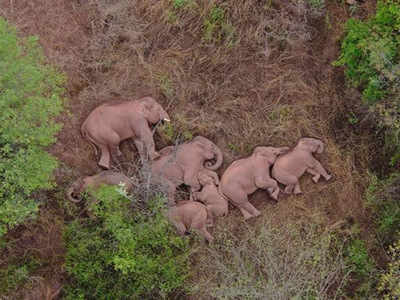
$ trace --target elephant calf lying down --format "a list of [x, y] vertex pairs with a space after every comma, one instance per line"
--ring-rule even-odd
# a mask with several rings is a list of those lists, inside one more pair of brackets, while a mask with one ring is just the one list
[[210, 223], [209, 216], [206, 206], [201, 203], [194, 201], [180, 201], [177, 205], [170, 207], [167, 212], [167, 216], [171, 223], [176, 227], [179, 234], [184, 235], [188, 230], [192, 229], [196, 231], [204, 237], [208, 242], [212, 242], [214, 238], [211, 235], [207, 230], [207, 225]]
[[133, 183], [130, 178], [121, 173], [110, 171], [104, 171], [92, 176], [84, 177], [77, 180], [68, 188], [67, 193], [67, 198], [71, 201], [77, 203], [82, 200], [81, 193], [85, 191], [90, 187], [93, 188], [97, 188], [101, 185], [115, 185], [124, 184], [125, 188], [128, 192], [132, 191], [133, 187]]
[[255, 148], [252, 155], [246, 158], [235, 161], [227, 168], [222, 177], [220, 186], [219, 186], [221, 194], [226, 195], [233, 204], [239, 208], [245, 219], [258, 216], [260, 213], [248, 200], [248, 195], [252, 194], [259, 188], [267, 190], [272, 198], [277, 200], [280, 190], [276, 181], [270, 177], [270, 167], [275, 161], [279, 155], [289, 151], [288, 147], [275, 148], [273, 147], [264, 147], [260, 146]]
[[217, 186], [219, 183], [218, 175], [215, 172], [207, 170], [203, 170], [199, 172], [198, 177], [199, 182], [203, 189], [199, 192], [193, 192], [193, 199], [199, 201], [205, 204], [209, 213], [211, 218], [222, 216], [226, 216], [228, 213], [228, 203], [226, 199], [219, 193]]
[[331, 180], [331, 175], [328, 174], [319, 161], [318, 161], [313, 157], [312, 153], [322, 153], [324, 149], [324, 144], [320, 140], [313, 138], [301, 138], [293, 149], [289, 152], [279, 157], [276, 161], [272, 169], [272, 176], [278, 181], [286, 186], [284, 192], [289, 194], [293, 192], [296, 194], [302, 193], [298, 179], [306, 172], [310, 173], [313, 177], [313, 181], [317, 183], [321, 175], [327, 180]]

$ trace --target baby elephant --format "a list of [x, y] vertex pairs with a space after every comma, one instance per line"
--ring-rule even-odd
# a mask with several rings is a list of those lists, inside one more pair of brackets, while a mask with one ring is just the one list
[[279, 155], [289, 151], [288, 147], [277, 148], [260, 146], [255, 148], [252, 155], [246, 158], [235, 161], [229, 166], [223, 175], [221, 181], [219, 188], [221, 193], [230, 199], [233, 204], [238, 207], [246, 220], [250, 218], [260, 215], [260, 213], [248, 200], [248, 195], [253, 193], [259, 188], [267, 190], [272, 198], [277, 200], [280, 191], [277, 182], [270, 177], [270, 167], [275, 161]]
[[82, 178], [79, 179], [74, 182], [67, 191], [67, 198], [71, 201], [77, 203], [82, 201], [81, 193], [85, 191], [88, 187], [94, 188], [98, 188], [101, 184], [108, 185], [118, 185], [121, 183], [123, 183], [127, 192], [132, 191], [133, 187], [133, 180], [121, 173], [110, 171], [104, 171], [95, 175]]
[[204, 237], [207, 241], [211, 243], [214, 239], [208, 231], [206, 227], [209, 222], [209, 218], [208, 213], [206, 206], [201, 203], [194, 201], [180, 201], [178, 204], [168, 209], [167, 216], [171, 223], [176, 227], [179, 234], [183, 235], [191, 229], [195, 230]]
[[228, 213], [228, 203], [226, 199], [219, 193], [217, 186], [219, 183], [218, 175], [215, 172], [207, 170], [203, 170], [199, 172], [198, 177], [199, 182], [203, 189], [199, 192], [193, 192], [193, 196], [194, 200], [200, 201], [206, 205], [207, 209], [210, 214], [210, 219], [221, 216], [226, 216]]
[[293, 149], [286, 154], [279, 157], [276, 161], [272, 169], [272, 176], [278, 181], [286, 186], [284, 192], [289, 194], [293, 192], [296, 194], [302, 193], [298, 179], [306, 172], [310, 173], [313, 177], [313, 181], [317, 183], [321, 175], [327, 180], [331, 179], [331, 175], [329, 175], [320, 163], [313, 157], [312, 153], [316, 152], [318, 153], [322, 153], [324, 149], [324, 144], [320, 140], [313, 138], [301, 138]]

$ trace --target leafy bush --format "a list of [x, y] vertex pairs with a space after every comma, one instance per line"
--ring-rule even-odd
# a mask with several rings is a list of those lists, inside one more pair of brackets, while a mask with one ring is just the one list
[[395, 242], [399, 237], [397, 232], [400, 227], [400, 174], [395, 173], [385, 180], [379, 180], [376, 176], [372, 175], [370, 176], [371, 180], [370, 184], [366, 192], [367, 205], [372, 209], [374, 217], [374, 221], [377, 227], [377, 232], [381, 241], [387, 246], [388, 246]]
[[361, 21], [354, 19], [350, 19], [346, 25], [346, 36], [343, 41], [341, 55], [334, 65], [341, 66], [346, 66], [346, 76], [355, 87], [361, 86], [363, 90], [363, 94], [364, 98], [368, 103], [372, 103], [383, 98], [388, 93], [387, 89], [396, 84], [400, 73], [399, 57], [400, 42], [400, 38], [397, 33], [400, 28], [400, 3], [396, 0], [379, 0], [377, 6], [377, 11], [374, 17], [366, 21]]
[[365, 21], [353, 19], [348, 20], [346, 27], [346, 35], [342, 43], [341, 55], [334, 65], [339, 66], [346, 66], [345, 73], [348, 80], [353, 86], [361, 88], [364, 101], [371, 106], [371, 110], [377, 112], [379, 127], [389, 129], [385, 131], [385, 150], [392, 154], [391, 166], [395, 164], [400, 160], [400, 49], [400, 36], [398, 33], [400, 29], [400, 2], [397, 0], [379, 0], [377, 4], [377, 10], [375, 16]]
[[[346, 281], [348, 273], [342, 255], [343, 244], [331, 233], [321, 231], [315, 226], [304, 224], [287, 224], [276, 226], [266, 220], [255, 229], [254, 226], [242, 227], [240, 237], [228, 229], [218, 228], [215, 244], [206, 249], [207, 253], [201, 256], [202, 260], [199, 264], [202, 269], [200, 271], [207, 274], [207, 281], [204, 288], [213, 297], [220, 299], [335, 299], [341, 295], [341, 289]], [[198, 285], [197, 288], [204, 292], [202, 286]]]
[[4, 19], [0, 18], [0, 158], [0, 237], [5, 234], [7, 230], [23, 222], [27, 218], [35, 216], [39, 205], [31, 196], [32, 192], [41, 189], [51, 187], [51, 178], [52, 172], [57, 166], [56, 160], [43, 149], [55, 141], [54, 135], [61, 127], [52, 120], [60, 113], [63, 104], [59, 96], [64, 92], [61, 87], [65, 79], [51, 67], [47, 65], [35, 37], [19, 39], [14, 28], [8, 25]]
[[187, 276], [187, 244], [183, 239], [174, 235], [167, 221], [161, 212], [160, 199], [154, 202], [147, 211], [133, 211], [130, 207], [130, 200], [119, 193], [112, 187], [105, 187], [94, 193], [97, 201], [91, 205], [91, 210], [95, 218], [76, 220], [69, 225], [65, 233], [65, 240], [67, 249], [66, 262], [66, 270], [71, 276], [71, 284], [66, 288], [67, 299], [128, 299], [146, 297], [164, 297], [182, 287], [183, 282]]
[[358, 275], [362, 277], [367, 276], [371, 273], [374, 268], [374, 264], [368, 253], [367, 249], [363, 240], [358, 239], [354, 239], [349, 244], [346, 249], [346, 258], [348, 262], [352, 267], [352, 271]]
[[388, 268], [386, 272], [381, 275], [379, 284], [378, 289], [380, 291], [384, 294], [384, 300], [395, 299], [400, 299], [400, 238], [389, 250], [389, 255], [391, 259], [390, 263], [388, 264]]

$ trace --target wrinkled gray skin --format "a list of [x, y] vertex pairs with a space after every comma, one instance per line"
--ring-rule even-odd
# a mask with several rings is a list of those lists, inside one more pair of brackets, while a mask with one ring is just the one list
[[118, 185], [123, 183], [127, 192], [132, 191], [133, 187], [133, 183], [130, 178], [121, 173], [110, 171], [103, 171], [95, 175], [85, 177], [77, 180], [68, 188], [66, 194], [68, 199], [73, 202], [77, 203], [83, 200], [81, 194], [89, 188], [97, 188], [101, 185]]
[[[175, 192], [177, 187], [183, 183], [191, 187], [191, 193], [200, 190], [201, 186], [198, 180], [198, 172], [204, 169], [213, 170], [217, 169], [222, 165], [223, 159], [223, 155], [221, 150], [212, 142], [206, 138], [201, 136], [197, 136], [191, 141], [180, 145], [176, 147], [172, 146], [166, 147], [159, 151], [161, 157], [158, 159], [151, 162], [151, 171], [153, 178], [153, 180], [167, 186], [168, 192], [169, 205], [175, 205]], [[212, 158], [216, 160], [214, 164], [211, 163]]]
[[238, 207], [246, 220], [253, 217], [260, 215], [260, 213], [248, 200], [248, 196], [257, 190], [258, 188], [267, 190], [269, 194], [273, 199], [277, 200], [280, 190], [277, 183], [270, 175], [270, 167], [275, 161], [279, 155], [285, 153], [290, 149], [287, 147], [276, 148], [259, 146], [255, 148], [252, 155], [246, 158], [235, 161], [229, 166], [222, 176], [219, 188], [221, 194], [225, 195], [234, 205]]
[[205, 204], [210, 215], [210, 218], [213, 218], [221, 216], [226, 216], [228, 213], [228, 202], [219, 192], [217, 187], [219, 184], [219, 180], [218, 176], [215, 172], [207, 170], [203, 170], [199, 172], [198, 177], [199, 182], [203, 189], [199, 192], [193, 192], [193, 199], [201, 202]]
[[99, 106], [92, 111], [84, 122], [81, 127], [82, 136], [89, 140], [93, 144], [99, 148], [101, 153], [99, 165], [106, 169], [110, 169], [111, 153], [116, 153], [119, 157], [121, 154], [119, 147], [120, 142], [132, 137], [137, 148], [142, 161], [146, 160], [147, 156], [152, 160], [160, 156], [156, 151], [153, 137], [153, 133], [148, 124], [155, 124], [160, 121], [170, 121], [169, 115], [152, 97], [145, 97], [140, 99], [131, 101], [125, 101], [118, 103], [107, 103]]
[[206, 206], [199, 202], [193, 201], [181, 201], [175, 206], [168, 208], [167, 216], [171, 223], [176, 227], [179, 234], [183, 235], [191, 229], [195, 230], [211, 243], [214, 239], [211, 235], [207, 230], [207, 226], [210, 222], [208, 218], [208, 214]]
[[324, 144], [320, 140], [312, 138], [301, 138], [293, 149], [289, 152], [279, 157], [276, 161], [272, 169], [272, 176], [278, 181], [286, 186], [284, 192], [290, 194], [294, 191], [294, 194], [298, 194], [302, 193], [298, 179], [306, 172], [310, 173], [313, 177], [312, 179], [316, 184], [322, 175], [327, 180], [331, 179], [331, 175], [328, 174], [319, 161], [318, 161], [313, 157], [312, 153], [322, 153], [324, 149]]

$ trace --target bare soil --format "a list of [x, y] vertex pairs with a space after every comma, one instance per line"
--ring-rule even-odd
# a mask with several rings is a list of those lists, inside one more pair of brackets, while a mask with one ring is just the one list
[[[177, 9], [167, 0], [108, 1], [54, 0], [24, 0], [18, 1], [0, 0], [0, 13], [19, 29], [21, 35], [37, 35], [49, 61], [67, 75], [66, 110], [59, 119], [63, 126], [56, 143], [50, 150], [61, 162], [56, 174], [59, 192], [78, 176], [94, 174], [100, 170], [93, 150], [80, 134], [80, 126], [91, 110], [102, 103], [151, 95], [163, 105], [171, 116], [174, 129], [174, 137], [183, 139], [201, 134], [214, 141], [224, 152], [224, 164], [219, 174], [234, 160], [250, 154], [256, 145], [294, 146], [298, 138], [306, 136], [321, 138], [326, 144], [326, 151], [317, 158], [335, 177], [329, 182], [312, 183], [310, 175], [301, 179], [303, 195], [282, 197], [277, 205], [263, 191], [256, 192], [250, 201], [260, 210], [273, 210], [277, 223], [302, 217], [326, 226], [357, 221], [368, 231], [369, 223], [363, 203], [363, 193], [367, 184], [366, 171], [374, 162], [374, 143], [373, 128], [365, 111], [365, 120], [353, 126], [348, 120], [350, 111], [359, 113], [366, 110], [360, 104], [360, 93], [345, 86], [343, 71], [330, 65], [338, 56], [345, 20], [350, 17], [349, 7], [339, 1], [327, 1], [326, 9], [312, 10], [309, 6], [284, 4], [288, 1], [271, 1], [271, 6], [257, 0], [197, 1], [197, 5]], [[212, 8], [214, 2], [225, 10], [225, 15], [211, 42], [205, 39], [206, 21]], [[229, 217], [218, 220], [218, 225], [227, 224], [234, 230], [239, 230], [243, 220], [238, 210], [231, 207]], [[128, 173], [137, 155], [126, 142], [122, 142], [122, 148], [126, 161], [119, 168]], [[54, 269], [42, 269], [50, 274], [62, 274], [62, 248], [58, 242], [52, 246], [57, 259], [53, 262]], [[52, 210], [56, 216], [48, 218], [49, 228], [59, 228], [55, 224], [64, 217], [56, 204], [42, 207], [43, 214]], [[160, 129], [155, 138], [158, 150], [175, 141]], [[356, 16], [365, 17], [374, 10], [374, 1], [366, 1], [359, 6]], [[35, 247], [50, 233], [46, 230], [20, 248]], [[34, 229], [27, 226], [17, 232], [18, 236]], [[61, 276], [46, 276], [60, 281], [54, 289], [65, 279]], [[47, 193], [48, 202], [54, 201], [55, 194]], [[61, 231], [58, 235], [50, 238], [54, 241], [60, 241]]]

